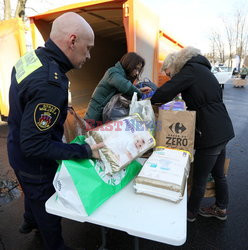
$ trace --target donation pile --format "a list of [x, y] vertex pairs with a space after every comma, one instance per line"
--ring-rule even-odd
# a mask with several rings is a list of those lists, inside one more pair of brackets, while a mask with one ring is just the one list
[[155, 140], [138, 114], [134, 114], [124, 118], [114, 121], [108, 123], [91, 130], [87, 132], [86, 138], [87, 136], [86, 142], [92, 145], [103, 142], [105, 146], [99, 150], [100, 157], [105, 167], [105, 173], [110, 174], [118, 172], [134, 160], [142, 155], [147, 151], [155, 146]]
[[190, 163], [193, 159], [192, 157], [194, 149], [195, 117], [195, 111], [186, 111], [186, 106], [184, 102], [180, 100], [174, 100], [164, 104], [158, 108], [158, 114], [156, 132], [156, 142], [157, 146], [155, 150], [145, 163], [135, 181], [134, 187], [137, 193], [144, 194], [168, 200], [177, 203], [183, 199], [185, 187], [189, 173], [190, 167]]
[[187, 178], [189, 173], [190, 165], [190, 156], [189, 152], [181, 150], [172, 149], [161, 147], [157, 147], [156, 149], [148, 159], [145, 163], [140, 172], [136, 178], [134, 187], [137, 193], [145, 194], [148, 195], [168, 200], [176, 203], [183, 199], [184, 192]]
[[82, 136], [76, 137], [71, 143], [83, 144], [86, 142], [91, 145], [103, 142], [105, 146], [99, 149], [100, 160], [92, 159], [64, 160], [59, 162], [59, 167], [54, 178], [53, 182], [57, 195], [57, 201], [65, 207], [75, 211], [75, 212], [86, 215], [90, 215], [107, 200], [122, 189], [136, 177], [142, 166], [136, 159], [155, 146], [155, 140], [141, 117], [137, 114], [132, 114], [121, 119], [113, 121], [87, 131], [86, 137]]
[[[66, 208], [67, 208], [80, 214], [87, 215], [91, 214], [108, 199], [126, 186], [139, 172], [142, 166], [136, 161], [134, 161], [125, 168], [118, 172], [111, 175], [105, 174], [105, 168], [102, 162], [95, 159], [80, 159], [76, 160], [64, 160], [59, 162], [59, 167], [54, 178], [53, 183], [57, 194], [56, 201]], [[72, 143], [85, 144], [85, 136], [79, 136], [73, 140]]]

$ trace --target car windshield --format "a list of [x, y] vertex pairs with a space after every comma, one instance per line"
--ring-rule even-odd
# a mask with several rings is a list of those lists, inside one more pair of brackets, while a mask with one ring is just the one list
[[222, 72], [231, 72], [232, 70], [232, 68], [231, 67], [223, 66], [213, 66], [211, 70], [213, 73]]

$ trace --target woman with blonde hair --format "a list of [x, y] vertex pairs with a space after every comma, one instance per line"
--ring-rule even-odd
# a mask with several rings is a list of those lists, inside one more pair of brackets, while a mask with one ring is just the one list
[[[222, 99], [222, 90], [216, 78], [211, 72], [211, 66], [207, 58], [201, 55], [200, 50], [192, 47], [186, 47], [175, 53], [168, 55], [163, 64], [162, 69], [171, 79], [159, 88], [157, 90], [151, 99], [152, 104], [170, 102], [174, 97], [180, 93], [187, 106], [188, 110], [196, 111], [195, 152], [194, 163], [193, 183], [190, 198], [189, 196], [187, 219], [191, 222], [195, 221], [197, 214], [207, 217], [214, 217], [224, 221], [227, 218], [226, 211], [228, 204], [228, 186], [224, 172], [225, 150], [227, 142], [234, 137], [234, 133], [232, 123]], [[200, 209], [200, 204], [205, 192], [205, 188], [208, 176], [211, 173], [215, 181], [216, 193], [216, 202], [210, 207]]]

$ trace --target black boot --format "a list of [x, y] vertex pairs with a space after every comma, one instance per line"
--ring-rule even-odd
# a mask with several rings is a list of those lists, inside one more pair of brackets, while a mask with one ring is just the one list
[[37, 229], [37, 226], [33, 224], [31, 224], [24, 220], [23, 224], [19, 227], [19, 232], [25, 234], [26, 234], [30, 233], [33, 229]]

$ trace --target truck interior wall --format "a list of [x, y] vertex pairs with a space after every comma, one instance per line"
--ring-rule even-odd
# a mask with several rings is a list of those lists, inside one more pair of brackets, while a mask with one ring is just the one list
[[[100, 30], [101, 35], [97, 34], [98, 31], [94, 31], [95, 33], [95, 45], [91, 52], [91, 59], [85, 63], [81, 69], [77, 70], [73, 69], [67, 73], [70, 83], [70, 97], [69, 102], [71, 99], [70, 105], [72, 105], [77, 112], [82, 116], [83, 116], [85, 112], [92, 94], [95, 88], [103, 76], [106, 70], [110, 67], [114, 66], [117, 61], [127, 52], [127, 43], [125, 35], [124, 27], [118, 29], [120, 33], [114, 33], [108, 37], [104, 37], [105, 33]], [[41, 31], [41, 34], [45, 41], [48, 39], [51, 28], [52, 22], [48, 22], [40, 20], [37, 20], [36, 23], [37, 28]]]
[[142, 78], [147, 77], [152, 81], [157, 84], [157, 75], [156, 73], [157, 69], [156, 65], [158, 60], [157, 56], [157, 52], [158, 46], [157, 46], [159, 30], [159, 19], [157, 15], [153, 12], [145, 5], [140, 1], [134, 1], [134, 11], [135, 27], [136, 45], [136, 49], [137, 53], [141, 55], [145, 60], [146, 62], [142, 76]]
[[94, 90], [108, 68], [114, 66], [117, 61], [127, 52], [127, 45], [125, 40], [108, 39], [100, 37], [96, 35], [95, 40], [95, 45], [91, 52], [91, 59], [83, 65], [82, 69], [78, 70], [72, 70], [67, 74], [71, 84], [70, 88], [71, 96], [71, 104], [78, 113], [83, 116], [87, 107], [89, 101]]
[[41, 20], [37, 20], [35, 23], [35, 24], [37, 28], [40, 32], [45, 42], [49, 37], [49, 34], [51, 30], [52, 24], [52, 22], [49, 22], [51, 23]]
[[145, 66], [143, 72], [141, 76], [141, 80], [145, 78], [147, 78], [156, 83], [156, 82], [153, 78], [153, 71], [154, 53], [155, 53], [154, 46], [153, 46], [146, 40], [140, 37], [139, 36], [136, 40], [137, 46], [137, 53], [142, 56], [145, 60]]

